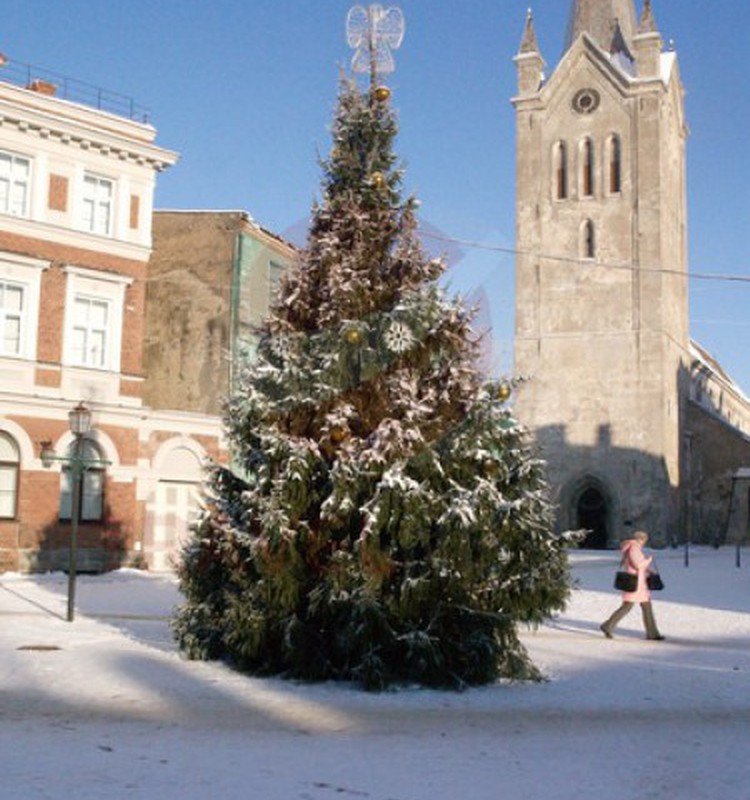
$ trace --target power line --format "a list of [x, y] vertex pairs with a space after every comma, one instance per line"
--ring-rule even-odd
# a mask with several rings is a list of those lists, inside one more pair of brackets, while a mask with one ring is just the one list
[[[624, 263], [612, 263], [595, 260], [550, 255], [468, 240], [463, 240], [427, 231], [420, 228], [421, 235], [427, 238], [467, 247], [502, 253], [515, 256], [520, 255], [541, 260], [554, 261], [562, 263], [581, 264], [606, 268], [673, 275], [690, 279], [750, 283], [750, 276], [713, 274], [709, 273], [689, 273], [681, 270], [653, 267], [645, 267]], [[683, 345], [665, 331], [658, 331], [669, 339], [673, 345], [692, 361], [696, 358], [690, 348]], [[701, 320], [701, 322], [716, 324], [717, 320]], [[737, 388], [733, 380], [729, 378], [728, 383]], [[737, 324], [744, 325], [749, 323], [742, 322]], [[595, 332], [589, 331], [587, 335], [591, 335]]]
[[697, 280], [750, 283], [750, 275], [738, 275], [713, 273], [690, 272], [662, 267], [652, 267], [623, 262], [619, 263], [548, 254], [534, 251], [526, 251], [515, 248], [461, 239], [433, 233], [420, 228], [421, 235], [428, 238], [470, 248], [503, 253], [509, 255], [520, 256], [561, 263], [567, 263], [622, 270], [665, 274]]

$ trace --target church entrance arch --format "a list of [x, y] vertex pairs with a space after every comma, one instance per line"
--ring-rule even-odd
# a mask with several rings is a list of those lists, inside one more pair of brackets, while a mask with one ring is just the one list
[[584, 474], [577, 477], [566, 484], [559, 497], [560, 507], [560, 522], [565, 529], [588, 531], [578, 546], [588, 549], [607, 549], [617, 542], [616, 520], [619, 514], [616, 495], [611, 491], [606, 482], [591, 474]]
[[604, 495], [597, 487], [590, 485], [579, 494], [576, 504], [575, 513], [577, 523], [576, 528], [589, 531], [580, 546], [589, 549], [603, 549], [607, 547], [609, 535], [608, 524], [609, 509], [607, 501]]

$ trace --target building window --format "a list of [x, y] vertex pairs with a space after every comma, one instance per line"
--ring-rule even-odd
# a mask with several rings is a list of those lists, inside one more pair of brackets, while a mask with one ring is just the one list
[[108, 370], [114, 372], [120, 371], [126, 288], [134, 282], [132, 278], [118, 274], [69, 265], [64, 267], [67, 278], [65, 302], [65, 333], [63, 359], [64, 365]]
[[18, 448], [14, 440], [7, 434], [0, 430], [0, 519], [11, 519], [16, 518], [19, 471], [19, 465], [20, 461]]
[[609, 190], [610, 194], [617, 194], [621, 192], [622, 176], [622, 151], [620, 138], [616, 135], [612, 135], [608, 141]]
[[594, 146], [591, 138], [585, 138], [581, 147], [581, 195], [584, 197], [591, 197], [594, 193]]
[[[81, 479], [79, 502], [79, 521], [100, 521], [103, 516], [103, 503], [104, 469], [99, 467], [92, 467], [84, 470]], [[74, 486], [73, 474], [69, 467], [64, 467], [61, 473], [59, 519], [65, 521], [72, 519], [72, 510]], [[90, 461], [103, 458], [98, 448], [91, 440], [82, 439], [80, 458]], [[73, 458], [76, 445], [73, 441], [68, 450], [68, 456]]]
[[562, 200], [568, 198], [568, 176], [567, 153], [567, 148], [565, 143], [561, 141], [555, 145], [553, 154], [554, 176], [555, 185], [554, 189], [556, 199]]
[[0, 252], [0, 357], [12, 357], [30, 359], [36, 358], [37, 333], [39, 311], [39, 302], [42, 274], [50, 263], [6, 252]]
[[594, 223], [590, 220], [586, 220], [583, 224], [581, 230], [581, 256], [586, 259], [593, 259], [595, 256], [595, 232]]
[[22, 341], [25, 305], [24, 298], [24, 285], [0, 280], [0, 356], [19, 356], [22, 352]]
[[73, 315], [71, 357], [72, 363], [78, 366], [98, 368], [106, 368], [108, 364], [109, 330], [110, 320], [110, 303], [106, 300], [78, 295], [73, 300]]
[[28, 216], [28, 199], [30, 180], [30, 171], [31, 165], [28, 159], [9, 153], [0, 151], [0, 213], [11, 214], [21, 216]]
[[102, 235], [111, 235], [113, 192], [114, 186], [111, 180], [91, 175], [85, 175], [83, 185], [82, 214], [82, 228], [86, 231]]

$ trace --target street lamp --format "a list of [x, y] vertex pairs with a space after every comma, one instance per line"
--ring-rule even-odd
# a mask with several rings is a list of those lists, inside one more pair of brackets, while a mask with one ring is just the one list
[[80, 441], [80, 437], [84, 436], [91, 430], [91, 411], [87, 408], [83, 402], [79, 402], [68, 414], [70, 430], [77, 437], [77, 441]]
[[49, 468], [55, 460], [66, 464], [70, 471], [73, 483], [69, 556], [68, 597], [67, 620], [71, 623], [74, 619], [74, 612], [77, 568], [77, 536], [80, 512], [82, 477], [85, 470], [95, 466], [105, 465], [111, 462], [97, 458], [86, 458], [83, 453], [83, 440], [91, 428], [91, 410], [81, 401], [68, 413], [70, 429], [74, 437], [74, 446], [71, 454], [64, 456], [56, 456], [50, 440], [43, 441], [40, 454], [40, 459], [44, 467]]

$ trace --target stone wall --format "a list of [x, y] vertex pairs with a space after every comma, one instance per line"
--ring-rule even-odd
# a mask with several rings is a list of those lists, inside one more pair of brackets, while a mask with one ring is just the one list
[[229, 384], [230, 315], [235, 245], [242, 214], [220, 214], [158, 212], [153, 221], [154, 251], [150, 264], [147, 293], [144, 362], [147, 379], [144, 391], [144, 402], [153, 408], [187, 410], [219, 415]]
[[687, 480], [689, 485], [691, 538], [697, 542], [714, 544], [746, 538], [748, 526], [748, 486], [750, 482], [746, 479], [733, 480], [740, 470], [745, 469], [750, 465], [750, 438], [715, 414], [691, 401], [688, 406], [688, 428], [690, 432], [690, 451]]

